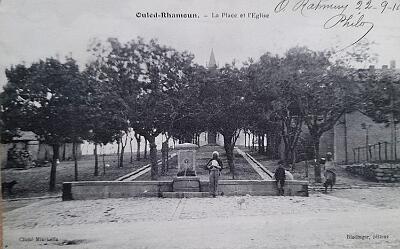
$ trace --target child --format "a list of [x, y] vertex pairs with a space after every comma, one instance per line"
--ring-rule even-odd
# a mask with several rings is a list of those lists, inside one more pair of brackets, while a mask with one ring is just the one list
[[279, 165], [275, 172], [274, 177], [275, 177], [278, 190], [278, 195], [284, 196], [284, 186], [286, 177], [285, 173], [285, 170], [282, 165], [283, 164], [279, 164]]
[[218, 192], [218, 182], [220, 174], [220, 172], [222, 169], [223, 165], [221, 160], [219, 157], [219, 153], [215, 150], [212, 154], [212, 159], [210, 159], [206, 165], [206, 166], [209, 171], [209, 184], [210, 194], [215, 198]]

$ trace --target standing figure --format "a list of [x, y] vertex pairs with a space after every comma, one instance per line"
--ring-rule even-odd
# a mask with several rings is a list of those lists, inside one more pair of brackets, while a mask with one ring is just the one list
[[215, 198], [218, 192], [218, 182], [221, 170], [222, 170], [223, 166], [221, 159], [219, 157], [219, 153], [215, 150], [212, 154], [212, 159], [210, 159], [206, 165], [206, 166], [209, 171], [209, 186], [210, 194]]
[[326, 159], [324, 165], [324, 180], [325, 194], [327, 191], [328, 186], [330, 186], [330, 188], [331, 192], [334, 184], [335, 184], [336, 180], [335, 165], [333, 159], [332, 153], [330, 152], [329, 151], [326, 155]]
[[284, 186], [286, 177], [285, 170], [282, 165], [283, 164], [279, 164], [279, 165], [275, 172], [274, 177], [275, 178], [278, 190], [278, 195], [283, 196], [284, 194]]

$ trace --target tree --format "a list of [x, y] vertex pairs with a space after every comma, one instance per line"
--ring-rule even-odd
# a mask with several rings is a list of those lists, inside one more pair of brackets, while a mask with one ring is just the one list
[[65, 64], [54, 58], [48, 58], [34, 63], [29, 67], [22, 65], [13, 66], [6, 70], [6, 74], [8, 82], [4, 89], [2, 96], [2, 118], [5, 125], [5, 129], [10, 131], [18, 129], [31, 131], [38, 135], [42, 141], [52, 146], [53, 150], [53, 156], [50, 177], [49, 187], [51, 191], [55, 189], [56, 183], [56, 172], [57, 162], [59, 158], [59, 149], [61, 144], [71, 140], [70, 131], [66, 129], [65, 122], [69, 122], [67, 113], [71, 113], [76, 89], [80, 87], [82, 83], [80, 73], [75, 61], [70, 58], [66, 58]]
[[203, 105], [205, 98], [204, 94], [205, 88], [205, 84], [207, 84], [210, 73], [207, 69], [199, 65], [196, 64], [191, 67], [191, 71], [187, 73], [188, 77], [187, 84], [172, 96], [171, 97], [170, 101], [174, 104], [170, 105], [171, 109], [170, 115], [171, 119], [170, 125], [165, 127], [165, 133], [167, 133], [167, 137], [172, 137], [182, 142], [193, 142], [195, 135], [207, 130], [207, 126], [206, 122], [208, 114]]
[[[288, 51], [286, 55], [286, 63], [294, 74], [295, 79], [300, 86], [300, 90], [298, 94], [298, 105], [309, 131], [314, 149], [314, 154], [317, 164], [319, 161], [320, 155], [319, 151], [320, 139], [325, 132], [331, 130], [344, 113], [350, 111], [354, 108], [356, 95], [352, 90], [354, 70], [344, 67], [338, 63], [332, 63], [330, 60], [331, 56], [329, 52], [316, 52], [303, 47], [297, 47]], [[319, 167], [316, 167], [316, 180], [320, 182], [320, 174]]]
[[210, 74], [203, 86], [203, 103], [206, 118], [205, 123], [207, 123], [210, 131], [218, 132], [224, 136], [224, 147], [226, 154], [230, 171], [234, 180], [235, 177], [235, 170], [233, 150], [241, 129], [245, 127], [247, 108], [247, 103], [248, 93], [246, 85], [247, 81], [245, 75], [244, 69], [240, 70], [234, 64], [230, 65], [227, 65]]
[[396, 124], [400, 122], [400, 75], [396, 70], [390, 69], [384, 70], [368, 70], [360, 71], [359, 76], [359, 80], [362, 84], [360, 92], [362, 101], [361, 106], [362, 110], [376, 122], [381, 123], [385, 123], [391, 127], [391, 156], [392, 160], [397, 160], [397, 145]]
[[[87, 110], [89, 118], [88, 122], [90, 134], [88, 140], [94, 143], [95, 147], [94, 153], [95, 157], [95, 164], [94, 175], [97, 176], [99, 172], [98, 167], [98, 160], [97, 145], [104, 145], [116, 141], [119, 137], [122, 130], [128, 129], [128, 122], [121, 113], [127, 112], [123, 101], [110, 84], [108, 84], [107, 79], [102, 72], [104, 65], [103, 57], [100, 56], [87, 65], [84, 72], [85, 78], [88, 83], [88, 92], [87, 96], [88, 102], [88, 106]], [[97, 46], [101, 46], [101, 44], [97, 44]]]
[[78, 174], [78, 169], [77, 150], [78, 144], [82, 143], [82, 141], [88, 137], [90, 128], [89, 125], [90, 120], [89, 116], [90, 112], [89, 98], [87, 98], [88, 90], [88, 86], [87, 82], [83, 76], [79, 71], [78, 67], [75, 62], [71, 58], [69, 62], [72, 65], [70, 66], [75, 68], [76, 77], [71, 78], [71, 79], [66, 86], [64, 86], [68, 101], [65, 104], [64, 108], [65, 112], [63, 114], [65, 118], [64, 122], [65, 128], [68, 133], [68, 138], [65, 142], [72, 142], [72, 152], [74, 163], [74, 171], [75, 181], [79, 181]]
[[284, 146], [283, 160], [286, 166], [291, 162], [294, 163], [295, 159], [295, 153], [299, 138], [302, 131], [303, 117], [298, 106], [298, 95], [301, 90], [292, 69], [286, 62], [285, 58], [283, 58], [266, 53], [255, 63], [250, 66], [251, 79], [253, 90], [254, 104], [252, 109], [257, 110], [255, 119], [256, 123], [255, 130], [262, 134], [261, 142], [263, 143], [264, 134], [274, 132], [276, 136], [270, 136], [270, 138], [279, 136]]
[[126, 108], [122, 115], [128, 120], [130, 125], [136, 133], [141, 135], [148, 141], [150, 146], [151, 170], [151, 178], [156, 180], [158, 176], [157, 153], [155, 138], [165, 130], [171, 124], [171, 108], [174, 104], [170, 97], [175, 94], [186, 84], [187, 71], [189, 70], [192, 63], [193, 56], [185, 52], [179, 52], [172, 48], [160, 45], [157, 41], [153, 40], [147, 43], [140, 39], [133, 40], [123, 44], [116, 39], [108, 39], [111, 48], [106, 60], [102, 72], [108, 83], [123, 102]]

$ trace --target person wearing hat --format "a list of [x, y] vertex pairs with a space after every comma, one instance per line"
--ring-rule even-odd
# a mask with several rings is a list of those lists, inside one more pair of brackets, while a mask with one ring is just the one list
[[209, 186], [210, 194], [215, 198], [218, 192], [218, 182], [221, 170], [222, 170], [223, 166], [221, 159], [219, 157], [219, 153], [215, 150], [212, 154], [212, 158], [210, 159], [206, 165], [206, 167], [209, 171]]
[[335, 164], [333, 159], [333, 155], [331, 152], [327, 152], [326, 157], [324, 164], [324, 168], [323, 181], [325, 189], [325, 193], [327, 191], [327, 187], [330, 186], [332, 191], [333, 184], [334, 185], [335, 185], [336, 179], [336, 173]]
[[333, 154], [331, 152], [327, 152], [326, 154], [326, 158], [324, 164], [324, 169], [325, 171], [329, 170], [333, 172], [335, 171], [335, 165], [333, 159]]

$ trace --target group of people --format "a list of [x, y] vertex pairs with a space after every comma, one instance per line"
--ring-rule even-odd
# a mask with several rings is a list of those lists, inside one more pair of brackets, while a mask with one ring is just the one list
[[[209, 170], [209, 183], [210, 193], [214, 198], [218, 193], [218, 183], [221, 172], [223, 168], [222, 160], [219, 158], [219, 154], [216, 150], [212, 154], [212, 158], [208, 161], [205, 167]], [[325, 158], [322, 159], [323, 168], [322, 181], [325, 188], [326, 193], [328, 186], [330, 186], [331, 190], [336, 181], [335, 167], [332, 153], [328, 152]], [[283, 166], [280, 162], [274, 174], [274, 179], [275, 179], [278, 191], [278, 195], [284, 196], [284, 191], [285, 181], [294, 179], [292, 174], [287, 170]]]
[[[323, 168], [321, 180], [325, 188], [325, 192], [327, 192], [328, 185], [332, 191], [333, 185], [334, 185], [336, 181], [336, 176], [335, 165], [333, 160], [333, 156], [331, 152], [326, 153], [326, 158], [322, 158], [320, 162], [323, 166]], [[284, 196], [284, 190], [285, 180], [293, 180], [293, 176], [292, 175], [289, 171], [285, 170], [282, 164], [283, 163], [279, 163], [278, 167], [275, 172], [274, 177], [276, 181], [278, 191], [278, 195]]]

